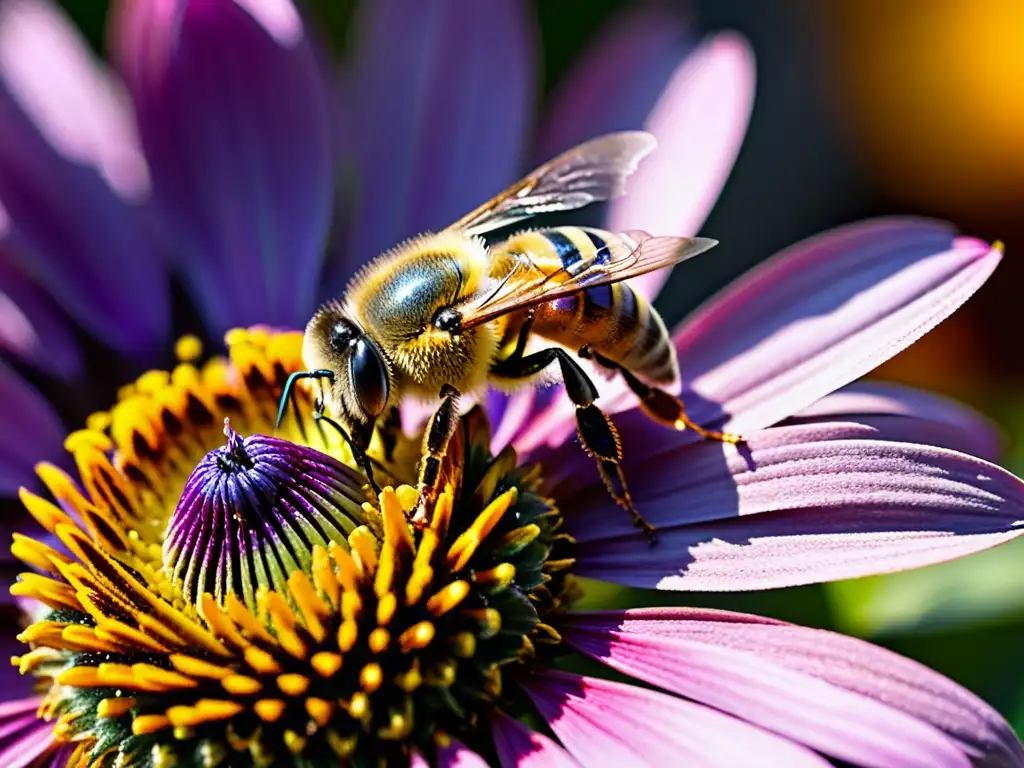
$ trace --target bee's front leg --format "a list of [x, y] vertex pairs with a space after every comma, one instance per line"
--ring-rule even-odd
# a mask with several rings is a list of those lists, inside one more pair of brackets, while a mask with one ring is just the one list
[[325, 414], [321, 400], [319, 400], [313, 414], [314, 422], [319, 426], [321, 422], [326, 423], [336, 430], [348, 445], [353, 455], [353, 459], [365, 476], [375, 496], [379, 497], [381, 490], [375, 479], [372, 463], [366, 452], [369, 445], [370, 436], [372, 436], [373, 424], [354, 423], [351, 434], [336, 421]]
[[410, 522], [421, 527], [428, 523], [427, 509], [436, 497], [441, 465], [446, 454], [448, 445], [458, 425], [458, 400], [460, 393], [453, 386], [445, 385], [440, 392], [441, 403], [436, 411], [424, 436], [423, 457], [420, 468], [418, 485], [419, 499], [416, 510]]

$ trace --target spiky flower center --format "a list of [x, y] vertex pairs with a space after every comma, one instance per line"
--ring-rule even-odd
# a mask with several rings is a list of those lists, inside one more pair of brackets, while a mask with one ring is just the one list
[[54, 466], [39, 469], [57, 503], [23, 492], [24, 505], [62, 544], [65, 552], [19, 535], [13, 552], [37, 571], [23, 574], [11, 592], [39, 600], [52, 610], [19, 636], [31, 648], [14, 662], [48, 689], [39, 716], [54, 720], [57, 740], [77, 743], [71, 765], [314, 765], [406, 760], [413, 749], [428, 753], [449, 734], [473, 743], [482, 713], [509, 695], [509, 670], [527, 666], [538, 642], [558, 641], [544, 617], [561, 608], [568, 537], [557, 532], [561, 519], [551, 502], [540, 495], [538, 471], [517, 466], [511, 449], [491, 457], [487, 421], [478, 410], [465, 417], [450, 447], [428, 526], [418, 530], [407, 522], [418, 496], [407, 483], [415, 476], [417, 440], [402, 437], [389, 462], [379, 453], [386, 489], [374, 500], [343, 443], [308, 419], [286, 423], [279, 436], [270, 436], [278, 395], [287, 375], [298, 368], [300, 336], [254, 330], [229, 333], [230, 360], [215, 360], [200, 368], [185, 362], [171, 373], [149, 373], [123, 392], [119, 403], [66, 441], [79, 469], [81, 486]]

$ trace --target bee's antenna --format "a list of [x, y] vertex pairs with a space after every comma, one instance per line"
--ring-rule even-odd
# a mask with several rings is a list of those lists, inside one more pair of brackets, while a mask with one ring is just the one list
[[278, 414], [275, 423], [275, 431], [279, 428], [284, 416], [285, 411], [290, 400], [294, 401], [296, 417], [301, 429], [301, 422], [295, 386], [297, 381], [304, 379], [327, 379], [333, 383], [334, 377], [334, 372], [326, 369], [320, 369], [313, 371], [300, 371], [291, 374], [286, 381], [279, 404]]

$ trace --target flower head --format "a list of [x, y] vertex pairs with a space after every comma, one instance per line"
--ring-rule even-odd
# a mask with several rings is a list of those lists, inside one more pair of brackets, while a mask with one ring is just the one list
[[[1024, 756], [1005, 723], [984, 704], [934, 673], [857, 641], [742, 615], [684, 610], [572, 614], [578, 589], [572, 575], [603, 559], [566, 530], [586, 530], [589, 512], [548, 478], [559, 463], [521, 463], [511, 445], [493, 455], [486, 411], [478, 406], [463, 417], [443, 463], [440, 492], [424, 527], [411, 526], [418, 439], [402, 436], [389, 461], [379, 446], [371, 450], [387, 486], [375, 501], [343, 441], [309, 417], [287, 420], [279, 437], [267, 436], [286, 377], [299, 366], [300, 334], [253, 329], [229, 334], [231, 358], [147, 375], [123, 391], [119, 404], [68, 439], [83, 485], [50, 465], [39, 470], [57, 504], [26, 491], [21, 500], [59, 545], [19, 536], [14, 553], [33, 568], [11, 590], [50, 609], [18, 637], [30, 648], [14, 659], [22, 673], [35, 675], [45, 696], [33, 704], [52, 727], [53, 747], [68, 745], [70, 765], [240, 761], [244, 764], [328, 764], [339, 759], [450, 763], [477, 754], [509, 764], [539, 750], [549, 758], [597, 765], [609, 756], [652, 764], [678, 753], [705, 764], [731, 765], [767, 755], [786, 764], [819, 765], [818, 752], [861, 765], [886, 765], [908, 752], [927, 764], [966, 765], [969, 758], [1016, 763]], [[663, 693], [556, 670], [571, 651], [589, 655]], [[548, 721], [561, 744], [530, 730], [517, 719], [536, 712]], [[850, 460], [885, 461], [886, 451], [861, 442]], [[770, 452], [753, 441], [754, 454], [772, 476]], [[641, 574], [661, 561], [656, 547], [646, 562], [633, 558]], [[929, 474], [920, 455], [905, 472]], [[312, 393], [302, 391], [302, 405], [311, 413]]]

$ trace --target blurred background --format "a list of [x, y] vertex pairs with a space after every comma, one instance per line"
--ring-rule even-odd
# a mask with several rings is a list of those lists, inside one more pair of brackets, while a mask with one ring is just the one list
[[[777, 0], [695, 0], [669, 4], [687, 22], [692, 45], [708, 32], [734, 29], [749, 39], [757, 60], [756, 98], [749, 130], [733, 172], [702, 231], [722, 241], [714, 259], [700, 260], [672, 278], [657, 303], [673, 324], [711, 293], [754, 264], [799, 239], [854, 219], [893, 213], [923, 214], [951, 220], [966, 234], [1007, 243], [1007, 256], [997, 275], [960, 312], [875, 374], [879, 378], [908, 382], [964, 400], [1006, 426], [1006, 466], [1024, 474], [1024, 357], [1018, 353], [1020, 290], [1024, 270], [1024, 120], [1024, 4], [1018, 0]], [[1024, 645], [1024, 541], [967, 560], [905, 574], [826, 586], [738, 596], [681, 595], [683, 602], [756, 612], [859, 635], [918, 659], [960, 681], [994, 704], [1024, 733], [1024, 669], [1015, 656]], [[610, 0], [535, 1], [531, 4], [541, 46], [539, 111], [587, 47], [639, 3]], [[350, 43], [353, 3], [348, 0], [308, 0], [305, 5], [328, 46], [343, 57]], [[98, 52], [103, 50], [106, 3], [64, 0], [63, 5]], [[638, 596], [596, 585], [589, 598], [596, 604], [636, 604]], [[678, 603], [678, 594], [648, 594], [640, 601]]]

